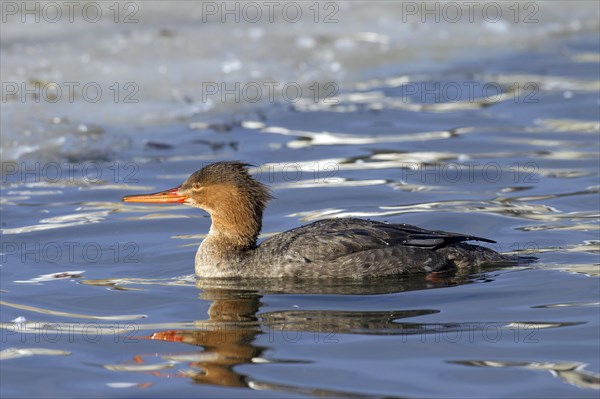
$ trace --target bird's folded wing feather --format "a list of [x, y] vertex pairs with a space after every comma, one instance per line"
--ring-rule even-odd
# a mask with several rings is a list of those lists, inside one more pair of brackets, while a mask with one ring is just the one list
[[433, 250], [464, 241], [474, 240], [494, 243], [494, 241], [478, 237], [442, 231], [432, 231], [405, 224], [389, 224], [359, 219], [326, 219], [279, 234], [274, 237], [263, 242], [260, 246], [262, 250], [272, 253], [286, 253], [288, 257], [300, 259], [306, 262], [331, 261], [343, 256], [370, 250], [381, 249], [398, 246], [429, 248]]

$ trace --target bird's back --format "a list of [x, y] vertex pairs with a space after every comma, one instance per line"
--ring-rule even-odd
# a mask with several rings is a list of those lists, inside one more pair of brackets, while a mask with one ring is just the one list
[[390, 224], [360, 219], [345, 218], [322, 220], [278, 234], [264, 241], [254, 250], [244, 269], [270, 277], [282, 277], [289, 276], [304, 278], [335, 277], [340, 278], [360, 278], [419, 272], [431, 272], [468, 264], [477, 265], [486, 262], [497, 262], [508, 261], [507, 257], [487, 248], [462, 243], [471, 240], [495, 242], [484, 238], [440, 231], [432, 231], [405, 224]]

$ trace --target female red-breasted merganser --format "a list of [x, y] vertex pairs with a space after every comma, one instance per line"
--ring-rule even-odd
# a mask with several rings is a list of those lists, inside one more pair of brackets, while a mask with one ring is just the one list
[[154, 194], [124, 196], [123, 202], [181, 203], [200, 208], [209, 213], [212, 223], [209, 233], [198, 249], [195, 260], [196, 276], [203, 278], [218, 278], [241, 277], [250, 278], [285, 277], [308, 278], [363, 278], [421, 272], [435, 272], [487, 263], [515, 261], [512, 257], [502, 255], [488, 248], [462, 243], [471, 240], [495, 243], [488, 239], [456, 233], [428, 230], [406, 224], [392, 224], [352, 218], [326, 219], [277, 234], [257, 245], [256, 241], [262, 226], [263, 211], [272, 196], [268, 187], [252, 178], [246, 169], [248, 165], [238, 162], [217, 162], [193, 173], [181, 186]]

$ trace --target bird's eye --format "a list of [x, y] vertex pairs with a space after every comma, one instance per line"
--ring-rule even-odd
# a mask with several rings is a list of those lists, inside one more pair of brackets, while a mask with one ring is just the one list
[[202, 188], [201, 187], [200, 183], [193, 183], [192, 188], [193, 190], [198, 191]]

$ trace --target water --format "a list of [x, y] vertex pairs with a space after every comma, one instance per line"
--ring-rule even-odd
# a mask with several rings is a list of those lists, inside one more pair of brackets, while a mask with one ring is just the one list
[[[12, 17], [2, 27], [2, 82], [97, 82], [105, 93], [98, 102], [20, 98], [19, 94], [2, 100], [2, 314], [2, 397], [78, 397], [92, 391], [95, 397], [316, 397], [597, 397], [600, 384], [598, 249], [599, 79], [598, 7], [594, 2], [538, 3], [537, 23], [515, 23], [512, 17], [491, 24], [477, 14], [475, 21], [401, 24], [402, 6], [388, 3], [337, 3], [340, 23], [288, 22], [282, 17], [271, 23], [203, 21], [202, 5], [140, 4], [136, 24], [119, 23], [115, 24], [106, 4], [102, 22], [23, 23]], [[487, 269], [437, 278], [420, 276], [350, 283], [341, 281], [309, 283], [272, 281], [196, 282], [192, 274], [195, 249], [211, 223], [204, 212], [181, 206], [124, 205], [121, 196], [174, 187], [204, 163], [235, 158], [255, 164], [254, 174], [273, 187], [275, 196], [265, 215], [263, 237], [324, 217], [358, 216], [494, 238], [496, 250], [538, 256], [536, 264], [505, 269]], [[220, 102], [218, 94], [201, 98], [207, 83], [264, 82], [297, 83], [305, 95], [295, 103], [283, 97]], [[129, 81], [137, 85], [136, 103], [114, 102], [114, 82], [122, 90]], [[336, 97], [322, 89], [333, 81]], [[314, 101], [315, 83], [322, 90]]]

